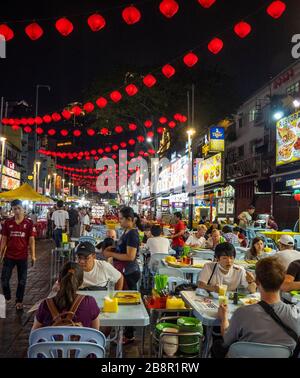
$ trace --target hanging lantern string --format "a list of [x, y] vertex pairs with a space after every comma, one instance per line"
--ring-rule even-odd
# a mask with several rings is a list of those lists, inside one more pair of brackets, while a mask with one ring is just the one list
[[[171, 63], [175, 63], [183, 58], [186, 54], [190, 52], [194, 52], [198, 50], [204, 46], [207, 46], [208, 43], [211, 42], [211, 39], [206, 39], [206, 40], [202, 42], [198, 45], [193, 48], [187, 50], [183, 53], [175, 58], [169, 60], [169, 64]], [[266, 5], [265, 4], [261, 6], [257, 9], [257, 10], [241, 18], [241, 20], [247, 20], [253, 16], [258, 14], [264, 9]], [[236, 23], [224, 28], [221, 32], [217, 34], [215, 32], [215, 35], [222, 36], [228, 32], [228, 31], [233, 29], [236, 24]], [[149, 75], [160, 74], [161, 76], [161, 72], [165, 65], [162, 65], [153, 70], [144, 76]], [[132, 84], [136, 84], [140, 82], [140, 80], [143, 76], [141, 75], [140, 79], [136, 79], [131, 82]], [[113, 91], [107, 91], [102, 95], [108, 97], [112, 92]], [[117, 91], [124, 89], [127, 85], [128, 84], [124, 84], [118, 88]]]
[[26, 19], [16, 20], [0, 20], [0, 23], [10, 24], [15, 23], [26, 23], [30, 22], [49, 21], [54, 21], [61, 18], [62, 17], [67, 17], [74, 18], [87, 17], [93, 14], [106, 14], [112, 12], [116, 10], [123, 9], [128, 6], [130, 5], [137, 6], [142, 6], [147, 3], [153, 2], [153, 0], [142, 0], [138, 3], [133, 3], [127, 4], [117, 5], [102, 9], [102, 10], [98, 9], [94, 11], [86, 12], [81, 13], [71, 14], [67, 16], [56, 16], [40, 18], [34, 18], [36, 17]]

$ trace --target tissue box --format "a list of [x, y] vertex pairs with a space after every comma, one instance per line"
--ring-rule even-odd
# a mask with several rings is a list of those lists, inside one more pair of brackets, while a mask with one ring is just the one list
[[104, 300], [104, 305], [103, 312], [114, 313], [118, 312], [118, 300], [115, 298], [110, 298], [106, 297]]

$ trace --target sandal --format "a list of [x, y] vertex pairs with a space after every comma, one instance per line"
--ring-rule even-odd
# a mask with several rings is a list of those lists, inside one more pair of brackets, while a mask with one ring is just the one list
[[23, 309], [23, 304], [21, 303], [16, 303], [16, 307], [15, 305], [17, 311], [22, 311]]

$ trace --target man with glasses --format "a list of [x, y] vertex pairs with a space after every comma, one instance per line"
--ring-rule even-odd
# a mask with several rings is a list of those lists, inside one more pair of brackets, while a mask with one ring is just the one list
[[84, 270], [84, 277], [83, 282], [82, 289], [91, 290], [104, 290], [107, 288], [108, 282], [114, 282], [116, 290], [123, 290], [123, 275], [109, 263], [105, 261], [101, 260], [96, 260], [96, 254], [95, 247], [91, 243], [85, 242], [78, 245], [76, 252], [76, 259], [79, 264]]
[[7, 302], [11, 301], [10, 279], [15, 266], [17, 266], [18, 278], [18, 283], [16, 295], [16, 310], [23, 310], [23, 300], [27, 277], [28, 246], [30, 248], [32, 265], [33, 266], [36, 260], [35, 251], [35, 238], [36, 232], [32, 220], [25, 217], [24, 209], [20, 200], [13, 200], [11, 206], [14, 217], [6, 220], [4, 223], [2, 230], [2, 237], [0, 249], [0, 261], [3, 261], [3, 266], [1, 278], [3, 293]]

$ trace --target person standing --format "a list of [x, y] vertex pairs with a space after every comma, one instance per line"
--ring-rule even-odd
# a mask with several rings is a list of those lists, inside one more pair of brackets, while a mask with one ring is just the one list
[[172, 239], [172, 247], [175, 251], [176, 252], [176, 256], [179, 257], [183, 251], [183, 247], [185, 243], [183, 236], [185, 233], [185, 228], [186, 228], [184, 223], [182, 220], [182, 213], [178, 212], [177, 211], [174, 215], [175, 222], [174, 233], [171, 237]]
[[88, 235], [88, 234], [90, 230], [90, 218], [88, 214], [87, 213], [86, 209], [82, 209], [81, 212], [81, 221], [80, 228], [81, 228], [80, 232], [80, 236], [84, 236]]
[[53, 212], [52, 216], [52, 220], [54, 228], [53, 235], [56, 246], [56, 248], [60, 248], [62, 241], [62, 233], [65, 232], [69, 235], [69, 216], [68, 212], [63, 209], [64, 205], [63, 201], [61, 200], [60, 199], [57, 203], [57, 210]]
[[73, 204], [70, 209], [68, 211], [69, 217], [69, 221], [70, 237], [79, 237], [79, 232], [80, 234], [79, 227], [79, 216], [78, 212], [75, 208]]
[[242, 212], [238, 217], [239, 221], [239, 227], [245, 230], [252, 225], [252, 217], [255, 211], [255, 207], [252, 205], [248, 207], [247, 211]]
[[3, 260], [3, 266], [1, 280], [3, 293], [7, 302], [11, 301], [10, 279], [15, 266], [17, 266], [18, 278], [18, 284], [16, 294], [16, 310], [23, 310], [23, 300], [27, 279], [28, 257], [28, 248], [30, 248], [32, 267], [36, 261], [35, 248], [35, 238], [36, 232], [32, 220], [25, 217], [25, 213], [21, 200], [13, 200], [11, 206], [14, 217], [6, 220], [3, 225], [2, 232], [2, 237], [0, 249], [0, 259]]

